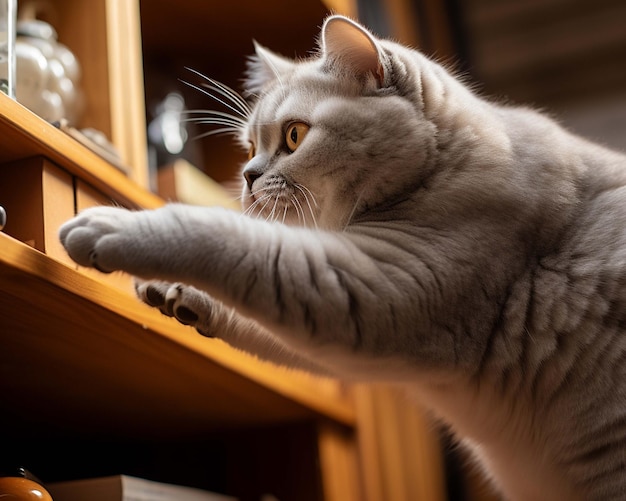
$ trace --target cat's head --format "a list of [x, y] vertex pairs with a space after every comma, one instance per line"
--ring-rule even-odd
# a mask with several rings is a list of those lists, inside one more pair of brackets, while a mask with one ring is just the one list
[[435, 147], [435, 126], [425, 117], [420, 75], [414, 70], [415, 58], [423, 57], [397, 44], [379, 39], [362, 26], [343, 16], [331, 16], [325, 20], [320, 36], [318, 54], [305, 60], [289, 60], [258, 45], [249, 64], [247, 90], [255, 102], [240, 135], [241, 142], [250, 148], [249, 160], [243, 168], [243, 205], [248, 214], [273, 220], [334, 230], [344, 228], [355, 217], [379, 206], [392, 203], [420, 183], [427, 174], [429, 160]]

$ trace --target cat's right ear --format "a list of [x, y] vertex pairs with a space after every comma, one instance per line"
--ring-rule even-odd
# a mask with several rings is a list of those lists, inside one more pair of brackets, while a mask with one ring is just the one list
[[244, 84], [247, 95], [260, 95], [267, 84], [280, 79], [282, 75], [292, 70], [294, 63], [290, 60], [271, 51], [253, 40], [255, 50], [255, 54], [249, 57], [247, 63], [246, 78]]
[[376, 84], [380, 87], [384, 86], [385, 80], [385, 67], [384, 63], [385, 57], [374, 35], [358, 23], [344, 16], [338, 15], [331, 15], [325, 21], [322, 29], [321, 40], [321, 48], [327, 64], [360, 78], [374, 77]]

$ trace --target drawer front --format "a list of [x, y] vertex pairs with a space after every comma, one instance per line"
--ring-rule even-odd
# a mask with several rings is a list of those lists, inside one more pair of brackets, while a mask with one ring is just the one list
[[59, 242], [57, 233], [60, 225], [74, 215], [74, 191], [72, 175], [40, 156], [0, 165], [0, 205], [4, 207], [7, 214], [7, 223], [3, 231], [9, 235], [47, 254], [54, 259], [70, 264], [72, 263]]

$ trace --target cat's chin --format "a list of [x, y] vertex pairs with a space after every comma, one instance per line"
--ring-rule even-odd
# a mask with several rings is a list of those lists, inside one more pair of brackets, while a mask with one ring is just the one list
[[312, 228], [317, 228], [319, 216], [317, 202], [308, 197], [305, 190], [283, 186], [278, 191], [264, 187], [255, 191], [248, 190], [242, 197], [242, 205], [244, 214], [254, 218], [288, 225]]

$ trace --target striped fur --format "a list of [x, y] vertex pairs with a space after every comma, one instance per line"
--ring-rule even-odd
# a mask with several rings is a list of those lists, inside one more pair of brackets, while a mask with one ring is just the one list
[[[72, 259], [106, 272], [122, 270], [139, 277], [137, 289], [141, 299], [209, 336], [217, 336], [237, 347], [275, 362], [360, 380], [387, 380], [403, 386], [454, 428], [476, 453], [508, 500], [604, 500], [626, 497], [626, 157], [570, 134], [551, 119], [530, 109], [504, 106], [484, 100], [439, 65], [415, 51], [378, 38], [346, 18], [334, 16], [324, 21], [318, 54], [301, 61], [289, 61], [259, 46], [248, 71], [248, 102], [217, 82], [207, 80], [201, 89], [227, 105], [229, 112], [207, 112], [204, 120], [232, 133], [255, 154], [244, 167], [243, 215], [228, 210], [171, 204], [149, 212], [106, 207], [88, 209], [61, 227], [60, 236]], [[287, 136], [293, 123], [305, 123], [309, 131], [293, 152]]]

